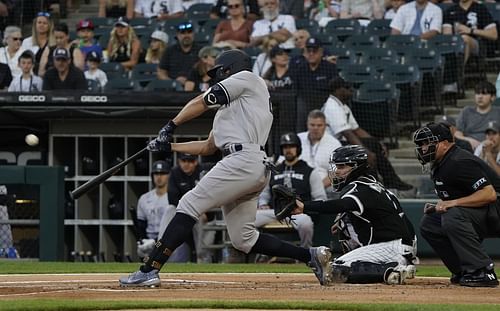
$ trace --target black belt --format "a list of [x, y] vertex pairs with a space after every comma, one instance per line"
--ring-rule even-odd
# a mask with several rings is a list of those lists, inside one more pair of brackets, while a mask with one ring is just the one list
[[[243, 145], [241, 144], [232, 144], [224, 148], [222, 152], [224, 157], [229, 155], [232, 153], [237, 152], [243, 150]], [[264, 147], [262, 146], [260, 146], [260, 150], [263, 151], [264, 151]]]

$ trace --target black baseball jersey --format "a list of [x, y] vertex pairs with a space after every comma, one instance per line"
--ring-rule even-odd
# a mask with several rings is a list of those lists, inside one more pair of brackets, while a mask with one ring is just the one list
[[183, 195], [195, 187], [200, 178], [200, 174], [202, 170], [201, 165], [197, 165], [192, 175], [188, 175], [183, 172], [179, 166], [173, 168], [170, 174], [168, 188], [168, 194], [169, 204], [177, 206], [179, 201]]
[[402, 239], [404, 244], [411, 245], [414, 238], [414, 230], [412, 225], [404, 213], [396, 197], [390, 192], [385, 189], [374, 177], [370, 176], [362, 176], [351, 182], [342, 189], [340, 193], [340, 199], [331, 200], [320, 202], [305, 203], [304, 212], [331, 213], [337, 214], [345, 212], [349, 213], [349, 219], [362, 245], [366, 245]]
[[277, 170], [280, 173], [273, 173], [271, 177], [270, 184], [270, 188], [276, 184], [281, 184], [286, 186], [295, 190], [297, 195], [304, 201], [308, 201], [311, 200], [311, 193], [310, 176], [313, 170], [305, 161], [300, 160], [292, 166], [288, 166], [283, 162], [277, 166]]
[[484, 161], [470, 153], [454, 145], [445, 155], [441, 161], [435, 164], [432, 170], [431, 177], [434, 183], [436, 192], [439, 198], [444, 201], [448, 200], [452, 200], [467, 196], [483, 188], [488, 185], [492, 185], [495, 189], [497, 193], [500, 193], [500, 177]]
[[443, 22], [443, 26], [447, 25], [453, 27], [455, 22], [458, 22], [467, 26], [474, 29], [484, 29], [490, 25], [496, 25], [491, 15], [486, 7], [482, 4], [476, 3], [478, 2], [473, 2], [469, 8], [465, 10], [458, 4], [454, 5], [444, 12]]

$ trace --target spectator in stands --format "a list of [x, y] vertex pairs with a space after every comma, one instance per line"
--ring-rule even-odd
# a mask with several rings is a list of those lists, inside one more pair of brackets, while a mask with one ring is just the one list
[[[317, 169], [313, 169], [303, 160], [299, 158], [302, 151], [300, 139], [295, 133], [288, 133], [281, 136], [280, 143], [281, 154], [284, 156], [284, 161], [277, 166], [275, 171], [271, 172], [271, 177], [269, 183], [259, 196], [258, 207], [255, 224], [257, 228], [261, 227], [276, 220], [272, 204], [272, 195], [271, 188], [277, 184], [282, 184], [289, 188], [294, 189], [296, 193], [301, 199], [308, 200], [325, 200], [327, 199], [320, 174]], [[300, 217], [293, 217], [292, 226], [298, 231], [302, 247], [311, 248], [314, 230], [314, 224], [310, 216], [302, 213]]]
[[[210, 14], [210, 18], [215, 19], [221, 18], [222, 19], [226, 19], [230, 13], [229, 14], [228, 0], [217, 0], [216, 4], [212, 8]], [[244, 10], [246, 13], [246, 19], [253, 21], [260, 17], [260, 10], [259, 5], [257, 0], [244, 0]]]
[[145, 58], [145, 62], [149, 64], [159, 64], [162, 56], [165, 51], [167, 47], [169, 38], [167, 34], [160, 30], [155, 30], [151, 35], [150, 44], [146, 52]]
[[283, 90], [292, 89], [293, 82], [289, 74], [289, 58], [288, 51], [276, 45], [272, 50], [271, 48], [270, 56], [272, 63], [271, 67], [267, 70], [263, 77], [270, 90]]
[[37, 73], [39, 72], [39, 68], [40, 62], [42, 55], [46, 49], [48, 50], [50, 46], [55, 46], [55, 39], [53, 31], [54, 26], [49, 13], [45, 12], [39, 12], [33, 21], [32, 28], [32, 36], [24, 39], [22, 44], [22, 48], [31, 50], [35, 56], [35, 61], [34, 72]]
[[280, 14], [279, 7], [279, 0], [263, 0], [261, 10], [264, 18], [256, 21], [253, 26], [253, 31], [252, 31], [250, 44], [253, 46], [261, 45], [265, 38], [273, 38], [277, 40], [283, 48], [292, 49], [294, 46], [292, 35], [296, 30], [295, 19], [290, 15]]
[[107, 83], [108, 79], [106, 73], [98, 68], [101, 62], [101, 58], [97, 52], [93, 51], [86, 55], [86, 64], [88, 69], [84, 73], [86, 80], [92, 80], [97, 81], [102, 91]]
[[351, 110], [348, 105], [351, 101], [353, 93], [352, 86], [340, 77], [330, 80], [330, 86], [331, 94], [323, 106], [322, 110], [325, 115], [327, 124], [328, 132], [345, 144], [354, 145], [361, 145], [366, 148], [368, 155], [368, 161], [371, 167], [375, 169], [383, 179], [383, 183], [386, 188], [398, 190], [396, 192], [412, 190], [412, 186], [402, 181], [385, 155], [385, 150], [380, 141], [359, 126]]
[[270, 52], [274, 47], [279, 45], [279, 42], [275, 39], [270, 37], [266, 37], [263, 41], [261, 48], [262, 52], [258, 55], [253, 65], [252, 69], [253, 73], [262, 77], [272, 65], [270, 54]]
[[358, 19], [363, 24], [368, 24], [370, 20], [377, 19], [382, 19], [384, 12], [384, 0], [342, 0], [340, 18], [343, 19]]
[[69, 51], [64, 48], [56, 48], [53, 53], [54, 63], [54, 67], [49, 69], [45, 74], [43, 80], [43, 90], [87, 90], [87, 83], [83, 72], [71, 64], [71, 59]]
[[211, 77], [207, 75], [208, 70], [212, 68], [215, 64], [215, 59], [221, 51], [213, 47], [209, 46], [205, 46], [199, 51], [198, 55], [199, 59], [192, 69], [187, 81], [184, 86], [184, 91], [199, 91], [203, 92], [207, 90], [211, 85]]
[[[169, 164], [166, 161], [160, 160], [153, 163], [151, 171], [151, 177], [155, 188], [144, 194], [139, 198], [137, 206], [137, 224], [138, 240], [137, 252], [140, 257], [145, 257], [153, 249], [157, 239], [163, 235], [164, 230], [175, 214], [175, 206], [170, 203], [169, 199], [170, 195], [168, 195], [171, 169]], [[188, 245], [184, 244], [174, 251], [173, 255], [168, 262], [186, 262], [190, 260], [190, 251]]]
[[472, 0], [460, 0], [459, 2], [452, 6], [444, 12], [443, 23], [443, 34], [460, 34], [465, 42], [464, 58], [466, 63], [471, 53], [474, 55], [479, 55], [479, 40], [482, 39], [496, 41], [498, 36], [496, 24], [488, 10], [484, 5]]
[[19, 76], [21, 73], [21, 69], [18, 67], [19, 57], [25, 49], [21, 48], [22, 40], [22, 36], [21, 29], [16, 26], [7, 26], [4, 32], [4, 37], [3, 41], [4, 43], [4, 47], [0, 48], [0, 62], [8, 65], [10, 69], [13, 76]]
[[184, 15], [184, 10], [182, 5], [182, 1], [170, 0], [162, 0], [158, 1], [152, 0], [136, 0], [134, 14], [135, 17], [139, 17], [154, 18], [158, 20], [164, 20], [171, 19], [180, 18]]
[[198, 53], [201, 47], [198, 44], [194, 43], [194, 39], [193, 26], [191, 22], [183, 22], [178, 25], [176, 34], [177, 44], [167, 48], [162, 57], [158, 69], [158, 78], [162, 80], [170, 79], [174, 79], [184, 85], [194, 65], [198, 60]]
[[406, 1], [404, 0], [391, 0], [390, 3], [390, 8], [386, 10], [386, 11], [384, 14], [384, 19], [391, 20], [393, 19], [400, 7], [406, 3]]
[[213, 44], [219, 47], [242, 48], [247, 47], [250, 42], [250, 36], [252, 31], [253, 21], [245, 18], [244, 0], [228, 0], [227, 6], [228, 10], [228, 19], [220, 22], [214, 32]]
[[110, 40], [108, 44], [107, 50], [110, 62], [119, 62], [126, 70], [130, 70], [138, 63], [141, 51], [141, 43], [132, 27], [129, 24], [129, 20], [125, 17], [120, 17], [115, 24], [111, 34]]
[[474, 152], [470, 143], [466, 140], [455, 137], [455, 134], [457, 130], [456, 125], [456, 119], [450, 116], [443, 115], [442, 117], [438, 119], [436, 123], [441, 123], [448, 127], [449, 128], [452, 135], [453, 137], [454, 135], [455, 145], [457, 146], [472, 153]]
[[41, 92], [42, 90], [43, 81], [40, 77], [33, 74], [32, 71], [34, 64], [34, 54], [30, 50], [26, 50], [19, 56], [18, 61], [18, 65], [21, 71], [21, 75], [13, 79], [8, 89], [9, 92]]
[[495, 100], [496, 92], [495, 86], [489, 82], [485, 81], [481, 81], [475, 87], [475, 106], [467, 106], [463, 108], [458, 117], [457, 124], [457, 132], [455, 133], [455, 137], [466, 140], [470, 143], [473, 149], [477, 148], [481, 141], [485, 140], [485, 132], [488, 125], [488, 122], [500, 120], [500, 107], [493, 107], [493, 101]]
[[11, 83], [13, 79], [9, 66], [5, 64], [1, 63], [0, 64], [0, 90], [5, 90], [8, 88]]
[[442, 9], [428, 0], [416, 0], [404, 5], [399, 8], [390, 25], [392, 29], [391, 32], [392, 35], [414, 35], [418, 36], [422, 39], [427, 40], [433, 37], [441, 32], [442, 22]]
[[130, 19], [134, 17], [134, 0], [99, 0], [99, 4], [98, 15], [99, 17], [118, 18], [122, 16], [125, 16]]
[[303, 129], [306, 122], [305, 118], [308, 111], [320, 108], [326, 100], [330, 94], [329, 85], [329, 81], [338, 76], [336, 65], [322, 58], [324, 53], [321, 42], [318, 38], [310, 37], [306, 43], [306, 55], [305, 53], [306, 62], [300, 62], [290, 67], [290, 76], [292, 77], [293, 85], [297, 92], [297, 124], [298, 130]]
[[298, 134], [302, 147], [302, 152], [300, 158], [306, 162], [310, 166], [317, 169], [320, 175], [323, 185], [327, 192], [331, 191], [331, 182], [328, 176], [329, 164], [329, 157], [332, 151], [341, 146], [340, 142], [334, 137], [326, 131], [327, 126], [325, 114], [321, 111], [316, 109], [311, 111], [310, 111], [307, 117], [307, 131]]
[[102, 48], [99, 44], [94, 38], [94, 26], [91, 20], [80, 20], [76, 26], [78, 38], [75, 43], [82, 53], [84, 57], [91, 52], [96, 52], [101, 60], [103, 56]]
[[475, 149], [474, 154], [479, 157], [483, 160], [500, 176], [500, 126], [499, 124], [500, 120], [488, 122], [488, 125], [485, 132], [486, 139]]
[[311, 9], [310, 13], [311, 19], [317, 20], [319, 24], [323, 26], [327, 23], [332, 20], [340, 17], [341, 5], [341, 1], [331, 0], [318, 0], [316, 6]]
[[304, 10], [304, 1], [302, 0], [280, 0], [279, 6], [279, 10], [280, 14], [289, 15], [293, 16], [296, 19], [301, 19], [305, 17]]
[[310, 33], [307, 30], [303, 29], [298, 29], [293, 35], [294, 40], [294, 44], [295, 48], [303, 49], [305, 52], [306, 44], [307, 40], [311, 37]]
[[67, 24], [63, 23], [59, 23], [54, 28], [54, 34], [56, 45], [52, 46], [45, 50], [43, 54], [40, 63], [39, 74], [42, 78], [47, 70], [54, 66], [53, 53], [56, 48], [64, 48], [70, 52], [71, 63], [79, 69], [84, 71], [85, 63], [85, 59], [83, 53], [70, 41], [69, 34], [69, 30]]

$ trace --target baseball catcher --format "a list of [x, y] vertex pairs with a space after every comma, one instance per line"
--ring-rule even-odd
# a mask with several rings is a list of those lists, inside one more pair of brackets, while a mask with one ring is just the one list
[[404, 284], [406, 278], [414, 278], [415, 272], [416, 240], [413, 227], [403, 212], [397, 198], [390, 192], [383, 187], [371, 173], [367, 160], [368, 156], [364, 148], [357, 145], [349, 145], [337, 148], [330, 156], [330, 163], [329, 176], [335, 190], [339, 192], [339, 199], [320, 201], [303, 202], [295, 198], [292, 192], [277, 186], [273, 188], [274, 195], [279, 198], [275, 198], [275, 210], [277, 218], [282, 218], [299, 213], [314, 214], [327, 214], [338, 215], [337, 220], [332, 230], [340, 231], [345, 238], [342, 244], [347, 253], [333, 260], [326, 284], [347, 282], [352, 283], [365, 283], [384, 282], [388, 284]]

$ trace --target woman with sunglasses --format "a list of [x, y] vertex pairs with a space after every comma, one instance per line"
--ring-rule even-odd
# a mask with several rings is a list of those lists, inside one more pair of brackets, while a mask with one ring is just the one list
[[35, 63], [34, 72], [38, 75], [40, 61], [43, 53], [50, 46], [55, 46], [55, 38], [53, 32], [53, 22], [50, 18], [50, 14], [46, 12], [39, 12], [33, 21], [32, 28], [32, 36], [24, 39], [22, 44], [22, 48], [31, 50], [35, 56]]
[[119, 62], [126, 70], [130, 70], [138, 63], [141, 51], [141, 43], [132, 27], [130, 27], [128, 19], [125, 17], [120, 17], [114, 26], [114, 28], [111, 32], [111, 36], [108, 45], [107, 50], [109, 54], [109, 62]]
[[213, 44], [220, 47], [242, 48], [247, 47], [250, 41], [250, 35], [252, 31], [253, 21], [245, 18], [245, 9], [243, 0], [228, 0], [228, 19], [219, 23], [214, 34]]
[[5, 47], [0, 48], [0, 62], [8, 65], [10, 69], [13, 76], [18, 76], [21, 74], [21, 70], [18, 66], [18, 60], [20, 56], [24, 50], [21, 46], [22, 42], [22, 36], [21, 29], [16, 26], [9, 26], [5, 28], [4, 34], [4, 38], [3, 42]]

